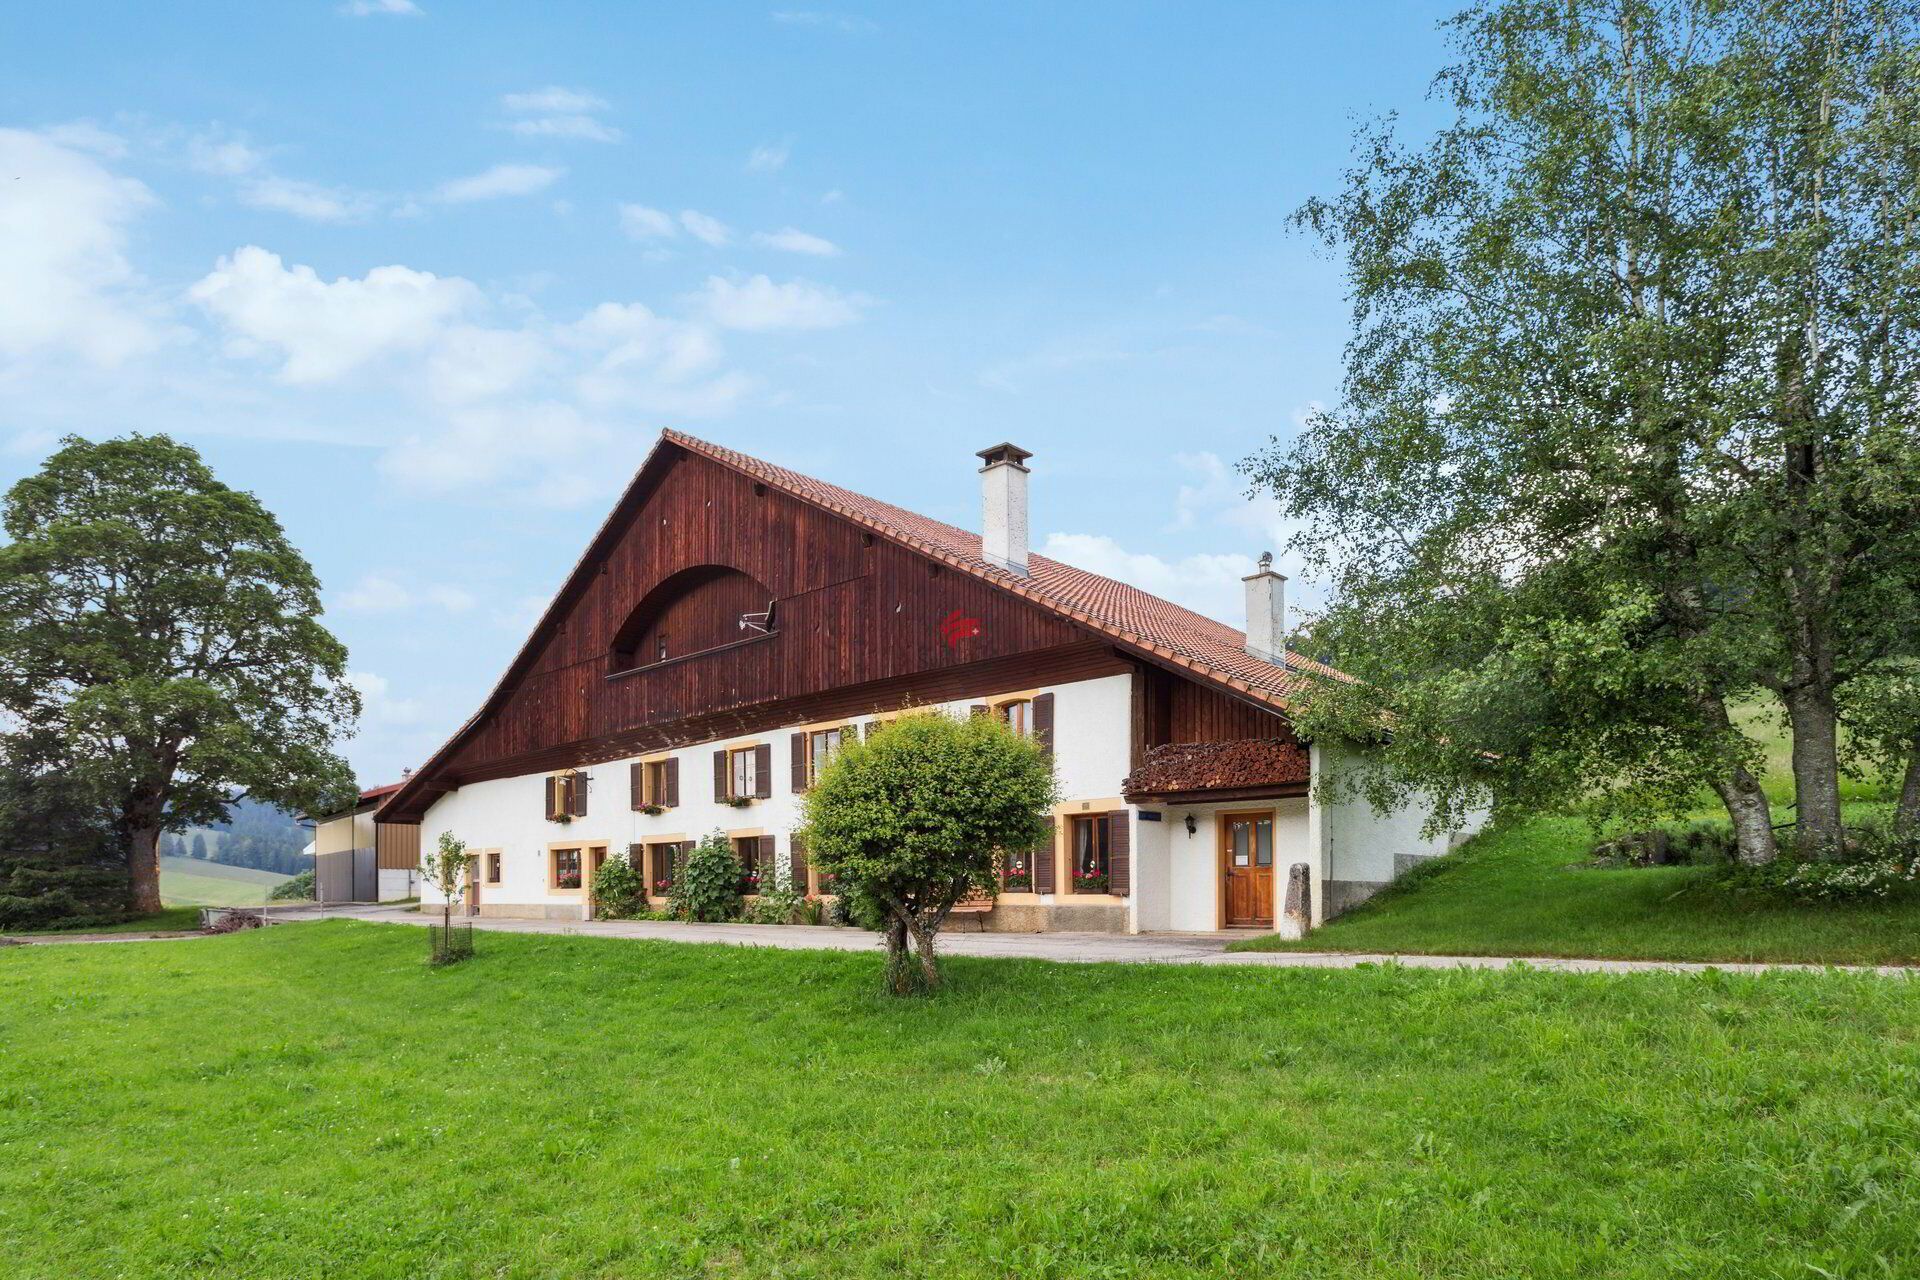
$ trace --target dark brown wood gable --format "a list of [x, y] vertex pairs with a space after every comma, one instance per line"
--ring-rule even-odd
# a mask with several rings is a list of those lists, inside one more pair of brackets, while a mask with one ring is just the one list
[[1130, 764], [1136, 770], [1153, 747], [1167, 744], [1278, 739], [1298, 741], [1290, 721], [1279, 712], [1259, 706], [1181, 672], [1143, 663], [1133, 683]]
[[[731, 731], [729, 726], [790, 724], [809, 705], [830, 716], [879, 709], [874, 697], [911, 701], [965, 671], [959, 694], [994, 687], [984, 669], [999, 661], [1053, 653], [1056, 668], [1125, 670], [1108, 642], [1097, 642], [1077, 623], [894, 542], [871, 536], [852, 521], [761, 483], [720, 463], [665, 443], [654, 452], [484, 709], [388, 806], [387, 820], [417, 822], [435, 796], [466, 781], [602, 760]], [[740, 632], [738, 641], [661, 663], [620, 670], [615, 643], [632, 639], [636, 611], [659, 584], [707, 565], [733, 571], [767, 588], [775, 607], [773, 633]]]

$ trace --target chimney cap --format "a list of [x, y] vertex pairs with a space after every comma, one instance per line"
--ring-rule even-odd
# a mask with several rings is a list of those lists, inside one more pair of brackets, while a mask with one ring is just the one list
[[1243, 582], [1251, 582], [1264, 577], [1270, 577], [1285, 582], [1287, 578], [1273, 568], [1273, 554], [1269, 551], [1265, 551], [1258, 557], [1256, 572], [1243, 578]]
[[1018, 447], [1009, 442], [1003, 442], [980, 451], [976, 455], [984, 460], [986, 466], [981, 469], [1007, 463], [1025, 470], [1024, 462], [1033, 456], [1032, 452]]

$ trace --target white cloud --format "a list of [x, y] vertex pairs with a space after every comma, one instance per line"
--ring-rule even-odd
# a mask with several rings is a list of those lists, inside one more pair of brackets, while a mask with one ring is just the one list
[[410, 588], [392, 574], [375, 570], [364, 575], [355, 586], [340, 594], [336, 600], [337, 607], [344, 612], [373, 613], [394, 613], [419, 607], [423, 603], [431, 604], [447, 612], [465, 613], [477, 606], [477, 600], [470, 591], [448, 584], [432, 584], [418, 588]]
[[1191, 478], [1179, 485], [1175, 496], [1173, 516], [1165, 531], [1172, 532], [1217, 528], [1230, 530], [1247, 541], [1250, 556], [1269, 550], [1279, 556], [1301, 524], [1283, 517], [1277, 498], [1263, 492], [1249, 496], [1251, 485], [1213, 452], [1175, 455], [1175, 464]]
[[105, 159], [123, 159], [129, 151], [125, 138], [101, 128], [89, 120], [77, 120], [63, 124], [51, 126], [41, 130], [42, 136], [60, 145], [91, 153]]
[[383, 357], [428, 346], [456, 316], [480, 303], [482, 294], [471, 282], [394, 265], [375, 268], [359, 279], [344, 277], [326, 283], [308, 266], [286, 267], [278, 256], [256, 246], [247, 246], [220, 260], [214, 271], [191, 288], [188, 295], [226, 328], [231, 353], [247, 356], [273, 350], [285, 357], [278, 374], [285, 382], [303, 384], [331, 381]]
[[96, 158], [33, 132], [0, 128], [0, 286], [0, 353], [18, 357], [37, 350], [75, 354], [94, 364], [112, 365], [155, 348], [161, 337], [157, 316], [125, 254], [128, 224], [157, 201], [142, 183], [110, 173]]
[[619, 206], [620, 223], [625, 234], [635, 240], [671, 238], [677, 235], [677, 228], [673, 217], [663, 211], [635, 203], [626, 203]]
[[257, 171], [265, 164], [265, 155], [243, 138], [222, 136], [217, 134], [200, 134], [188, 141], [187, 159], [190, 166], [200, 172], [219, 176], [236, 177]]
[[312, 221], [336, 223], [362, 220], [373, 211], [372, 199], [357, 193], [279, 177], [268, 176], [244, 182], [238, 190], [241, 204], [256, 209], [283, 212]]
[[564, 115], [517, 120], [508, 125], [509, 130], [517, 135], [527, 137], [542, 137], [610, 143], [619, 142], [623, 136], [621, 131], [590, 116], [580, 115]]
[[440, 336], [426, 367], [427, 387], [436, 399], [450, 404], [477, 401], [504, 395], [525, 386], [547, 362], [550, 351], [540, 335], [526, 330], [486, 328], [466, 325], [451, 328]]
[[761, 246], [781, 251], [815, 256], [830, 257], [839, 256], [842, 252], [836, 244], [823, 238], [788, 226], [772, 233], [763, 232], [755, 233], [754, 242]]
[[695, 297], [697, 306], [708, 319], [723, 328], [754, 331], [821, 329], [842, 326], [856, 321], [869, 300], [862, 295], [848, 294], [800, 280], [776, 283], [763, 274], [736, 281], [713, 275]]
[[375, 15], [398, 16], [424, 16], [423, 11], [411, 0], [347, 0], [338, 11], [349, 16], [371, 16]]
[[726, 224], [718, 219], [697, 211], [689, 209], [681, 212], [680, 221], [687, 231], [697, 239], [712, 247], [721, 247], [729, 243], [732, 237], [732, 231]]
[[745, 169], [749, 172], [775, 172], [785, 167], [790, 155], [790, 147], [786, 144], [762, 144], [751, 151], [745, 163]]
[[612, 143], [620, 141], [623, 135], [620, 130], [596, 118], [596, 114], [605, 111], [609, 105], [605, 100], [589, 92], [550, 85], [540, 90], [502, 95], [501, 106], [509, 113], [525, 117], [511, 121], [506, 127], [518, 136]]
[[564, 174], [564, 170], [556, 167], [509, 163], [495, 165], [483, 172], [442, 184], [436, 191], [436, 199], [448, 203], [462, 203], [537, 193], [550, 186]]
[[376, 673], [349, 671], [344, 680], [360, 692], [362, 702], [362, 722], [371, 724], [403, 726], [417, 722], [421, 717], [423, 710], [420, 703], [411, 698], [397, 698], [392, 695], [390, 681]]
[[1224, 554], [1195, 554], [1172, 561], [1149, 553], [1130, 552], [1106, 535], [1051, 533], [1041, 549], [1043, 555], [1097, 574], [1114, 578], [1239, 629], [1244, 623], [1244, 588], [1241, 579], [1254, 570], [1254, 557]]
[[502, 95], [501, 104], [507, 111], [519, 113], [546, 113], [579, 114], [603, 111], [609, 106], [607, 101], [589, 92], [557, 86], [549, 86], [543, 89]]
[[836, 29], [848, 33], [870, 32], [878, 29], [872, 20], [856, 15], [817, 11], [778, 10], [771, 13], [772, 20], [782, 25]]

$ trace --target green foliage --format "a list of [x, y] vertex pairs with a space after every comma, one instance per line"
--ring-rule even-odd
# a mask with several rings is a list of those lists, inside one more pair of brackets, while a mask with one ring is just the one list
[[595, 919], [635, 919], [646, 907], [647, 899], [645, 882], [640, 869], [633, 867], [626, 853], [615, 853], [610, 855], [595, 872], [592, 885], [593, 913]]
[[1812, 860], [1786, 856], [1760, 866], [1733, 865], [1726, 870], [1726, 886], [1737, 892], [1767, 895], [1784, 901], [1862, 903], [1888, 899], [1910, 900], [1920, 907], [1920, 837], [1898, 828], [1882, 817], [1853, 825], [1848, 848], [1840, 858]]
[[309, 869], [291, 877], [270, 891], [268, 900], [277, 901], [288, 900], [292, 901], [311, 900], [315, 895], [315, 872]]
[[[999, 849], [1031, 846], [1045, 830], [1046, 812], [1058, 794], [1050, 762], [1038, 745], [988, 715], [960, 719], [935, 713], [905, 715], [872, 739], [845, 744], [804, 798], [806, 833], [813, 862], [841, 891], [878, 904], [896, 927], [887, 931], [890, 987], [897, 993], [939, 985], [933, 940], [953, 905], [971, 894], [995, 892]], [[907, 970], [904, 952], [908, 933], [919, 953], [919, 973]]]
[[129, 840], [129, 866], [137, 901], [156, 907], [158, 835], [224, 819], [237, 794], [316, 812], [354, 793], [351, 772], [331, 747], [359, 713], [359, 696], [346, 681], [346, 651], [321, 623], [320, 587], [310, 567], [257, 499], [220, 483], [193, 449], [163, 436], [132, 435], [97, 443], [69, 436], [36, 474], [17, 482], [5, 496], [4, 524], [11, 541], [0, 547], [0, 706], [26, 731], [49, 733], [60, 742], [66, 772], [92, 806], [116, 815]]
[[60, 766], [59, 745], [44, 734], [20, 733], [0, 740], [0, 931], [106, 925], [131, 916], [124, 836], [104, 814], [85, 803], [86, 796]]
[[714, 831], [688, 853], [684, 863], [677, 871], [670, 898], [675, 917], [685, 920], [700, 922], [722, 922], [738, 919], [742, 909], [740, 863], [729, 840], [722, 832]]
[[1920, 580], [1920, 290], [1920, 10], [1911, 4], [1783, 5], [1774, 0], [1631, 0], [1605, 6], [1486, 0], [1451, 23], [1459, 60], [1439, 79], [1454, 116], [1428, 143], [1404, 144], [1386, 124], [1363, 134], [1345, 192], [1304, 207], [1298, 221], [1345, 254], [1355, 316], [1342, 403], [1244, 466], [1304, 529], [1294, 547], [1334, 588], [1331, 607], [1296, 644], [1360, 678], [1320, 686], [1297, 717], [1306, 737], [1371, 741], [1391, 722], [1380, 771], [1351, 774], [1353, 791], [1386, 804], [1431, 791], [1447, 824], [1489, 797], [1504, 817], [1580, 802], [1637, 822], [1684, 811], [1711, 785], [1740, 827], [1744, 857], [1772, 856], [1756, 746], [1729, 721], [1729, 704], [1758, 693], [1794, 710], [1798, 810], [1810, 841], [1839, 801], [1831, 704], [1912, 645]]
[[[15, 1158], [0, 1160], [0, 1221], [8, 1273], [26, 1277], [572, 1276], [1154, 1280], [1311, 1276], [1315, 1280], [1665, 1280], [1920, 1275], [1912, 1117], [1920, 983], [1850, 976], [1423, 972], [1389, 965], [1349, 972], [951, 959], [954, 984], [937, 1002], [874, 998], [874, 956], [490, 932], [486, 961], [437, 971], [415, 964], [419, 929], [342, 923], [280, 927], [182, 945], [18, 948], [0, 958], [0, 1131]], [[1589, 880], [1632, 881], [1661, 872], [1568, 872]], [[406, 1099], [405, 1123], [369, 1098]]]

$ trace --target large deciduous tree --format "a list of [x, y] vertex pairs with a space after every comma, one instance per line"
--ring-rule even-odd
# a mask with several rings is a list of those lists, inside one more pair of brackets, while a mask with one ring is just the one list
[[[846, 744], [804, 798], [805, 833], [813, 863], [845, 893], [860, 895], [878, 905], [884, 917], [888, 987], [895, 994], [937, 989], [941, 981], [934, 947], [938, 931], [954, 907], [969, 896], [996, 890], [1000, 850], [1030, 847], [1044, 834], [1056, 788], [1050, 760], [1039, 746], [991, 715], [957, 719], [936, 712], [903, 716], [866, 741]], [[917, 954], [917, 967], [908, 960], [909, 938]]]
[[1799, 851], [1817, 857], [1841, 847], [1839, 717], [1850, 685], [1894, 668], [1920, 619], [1920, 3], [1912, 0], [1489, 0], [1452, 20], [1459, 61], [1439, 78], [1454, 118], [1425, 144], [1402, 145], [1389, 122], [1368, 129], [1343, 193], [1307, 204], [1296, 219], [1345, 253], [1356, 312], [1342, 403], [1244, 465], [1307, 529], [1297, 545], [1335, 588], [1312, 643], [1361, 680], [1321, 690], [1301, 716], [1309, 733], [1366, 733], [1391, 720], [1395, 786], [1427, 785], [1458, 806], [1486, 793], [1507, 809], [1582, 796], [1625, 809], [1677, 808], [1704, 782], [1725, 802], [1745, 859], [1764, 862], [1778, 851], [1754, 745], [1737, 727], [1741, 700], [1773, 699], [1791, 730]]
[[331, 747], [358, 716], [359, 696], [345, 680], [346, 650], [320, 622], [320, 588], [312, 570], [257, 498], [221, 484], [192, 448], [163, 436], [132, 435], [99, 443], [68, 437], [37, 474], [17, 482], [4, 498], [4, 524], [11, 541], [0, 549], [0, 706], [16, 720], [18, 730], [56, 738], [69, 784], [116, 818], [125, 836], [135, 909], [159, 910], [157, 843], [162, 832], [221, 821], [240, 796], [316, 811], [353, 794], [352, 773]]

